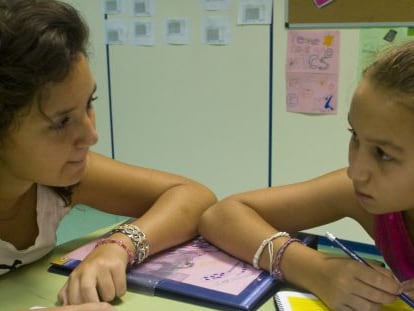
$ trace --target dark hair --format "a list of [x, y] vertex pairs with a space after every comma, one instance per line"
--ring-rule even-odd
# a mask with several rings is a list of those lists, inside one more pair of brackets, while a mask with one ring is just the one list
[[[88, 27], [76, 9], [66, 3], [56, 0], [0, 0], [0, 145], [10, 131], [18, 125], [19, 116], [37, 99], [45, 85], [51, 82], [58, 82], [64, 80], [81, 52], [87, 57], [87, 46], [89, 35]], [[71, 187], [60, 188], [52, 187], [69, 205], [71, 200]]]
[[407, 107], [414, 110], [414, 41], [410, 40], [397, 44], [393, 45], [379, 53], [375, 61], [367, 67], [363, 74], [363, 76], [367, 78], [378, 86], [382, 87], [386, 91], [393, 95], [398, 102], [403, 104]]

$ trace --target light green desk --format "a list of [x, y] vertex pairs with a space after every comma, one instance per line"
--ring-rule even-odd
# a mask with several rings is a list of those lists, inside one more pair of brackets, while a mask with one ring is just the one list
[[[108, 231], [109, 226], [84, 237], [68, 242], [59, 246], [50, 254], [41, 260], [37, 262], [18, 269], [0, 277], [0, 311], [15, 311], [28, 308], [32, 306], [54, 306], [56, 302], [57, 293], [66, 281], [67, 276], [58, 275], [47, 271], [50, 261], [54, 258], [59, 257], [82, 245]], [[212, 309], [169, 299], [132, 292], [128, 292], [115, 306], [118, 311], [153, 310], [175, 310], [179, 311], [194, 310], [212, 310]], [[258, 309], [261, 311], [275, 311], [273, 301], [269, 300]]]

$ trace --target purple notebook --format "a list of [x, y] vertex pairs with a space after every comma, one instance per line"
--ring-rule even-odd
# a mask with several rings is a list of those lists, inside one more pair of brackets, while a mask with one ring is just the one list
[[[206, 306], [232, 310], [254, 310], [275, 293], [277, 283], [266, 271], [257, 270], [250, 265], [234, 257], [215, 247], [202, 238], [198, 237], [193, 240], [150, 257], [143, 263], [129, 270], [127, 274], [128, 290], [142, 292], [164, 297], [185, 301]], [[70, 273], [95, 246], [96, 240], [79, 248], [59, 259], [53, 261], [49, 271], [66, 275]]]

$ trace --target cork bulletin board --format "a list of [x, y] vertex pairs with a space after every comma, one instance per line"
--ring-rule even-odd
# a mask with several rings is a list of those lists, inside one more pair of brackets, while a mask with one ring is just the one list
[[287, 2], [286, 9], [286, 28], [329, 28], [346, 27], [350, 28], [373, 27], [414, 27], [414, 0], [336, 0], [321, 8], [319, 8], [315, 5], [313, 0], [284, 0]]

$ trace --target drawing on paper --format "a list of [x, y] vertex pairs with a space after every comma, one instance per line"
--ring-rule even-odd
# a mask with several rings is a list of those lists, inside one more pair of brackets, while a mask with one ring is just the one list
[[293, 30], [288, 32], [287, 57], [286, 69], [287, 69], [286, 85], [287, 91], [287, 111], [294, 112], [320, 114], [335, 114], [337, 111], [337, 92], [339, 61], [339, 31], [313, 30]]

